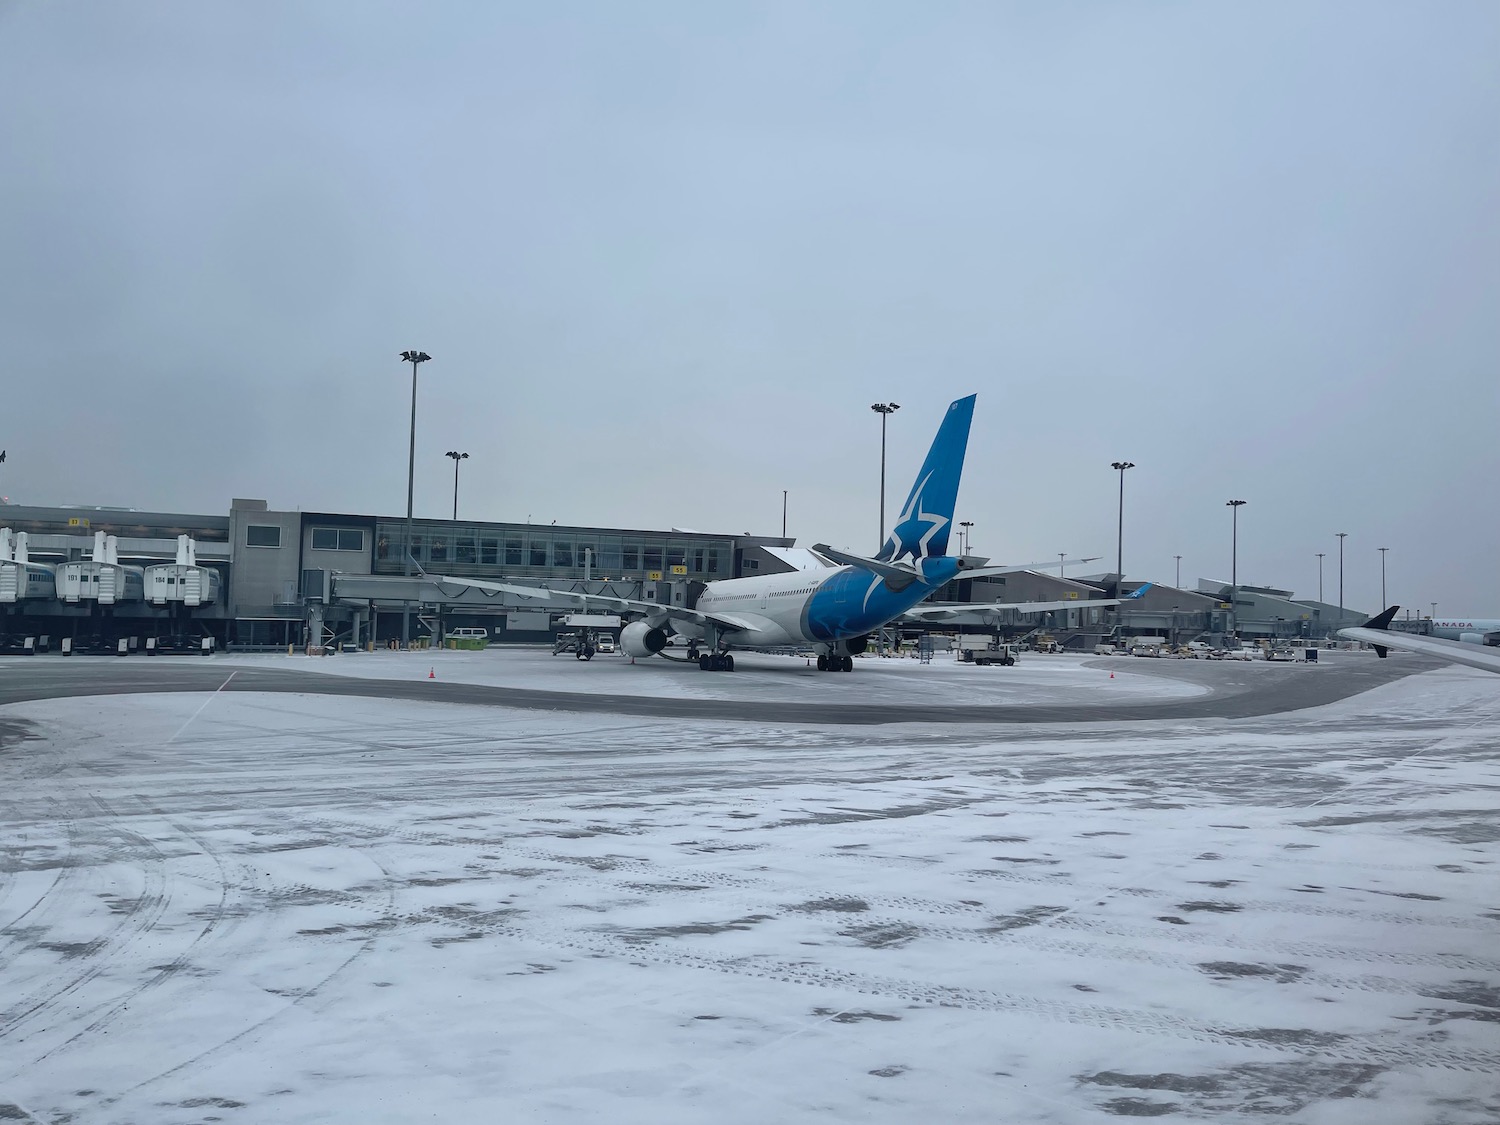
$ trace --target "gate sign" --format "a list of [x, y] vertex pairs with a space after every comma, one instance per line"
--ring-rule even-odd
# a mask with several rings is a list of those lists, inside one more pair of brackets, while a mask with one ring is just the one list
[[674, 565], [670, 567], [672, 575], [687, 575], [687, 569], [686, 565]]

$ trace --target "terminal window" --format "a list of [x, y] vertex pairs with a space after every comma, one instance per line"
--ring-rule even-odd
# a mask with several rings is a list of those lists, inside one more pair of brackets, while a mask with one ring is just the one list
[[363, 530], [342, 528], [313, 528], [312, 533], [311, 548], [318, 550], [363, 551]]
[[640, 569], [639, 560], [639, 547], [627, 545], [622, 548], [622, 569], [629, 571], [634, 571]]
[[[504, 562], [506, 566], [518, 566], [523, 565], [523, 543], [520, 538], [504, 540]], [[488, 551], [493, 551], [493, 541], [486, 541]], [[485, 562], [494, 563], [495, 558], [485, 558]]]
[[535, 567], [544, 567], [548, 565], [548, 544], [544, 541], [532, 541], [530, 545], [529, 556], [530, 561], [529, 565]]
[[246, 546], [253, 547], [279, 548], [281, 544], [281, 527], [276, 525], [257, 525], [251, 524], [246, 526]]

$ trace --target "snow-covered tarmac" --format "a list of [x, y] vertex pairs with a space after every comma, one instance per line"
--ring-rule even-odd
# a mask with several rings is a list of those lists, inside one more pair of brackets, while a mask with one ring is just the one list
[[239, 655], [215, 657], [215, 665], [284, 670], [290, 667], [331, 675], [381, 679], [421, 679], [431, 674], [446, 682], [564, 692], [615, 693], [686, 699], [798, 702], [976, 705], [1017, 703], [1044, 704], [1068, 702], [1084, 705], [1186, 698], [1204, 694], [1202, 686], [1141, 674], [1158, 661], [1024, 654], [1014, 667], [963, 665], [951, 654], [938, 654], [927, 667], [910, 658], [859, 658], [855, 673], [818, 673], [810, 658], [760, 653], [736, 653], [738, 673], [703, 673], [694, 665], [653, 657], [634, 662], [622, 655], [600, 655], [587, 662], [541, 649], [501, 647], [482, 652], [380, 652], [332, 658], [276, 655]]
[[[409, 1122], [1108, 1121], [1120, 1116], [1315, 1122], [1483, 1122], [1500, 1116], [1500, 891], [1496, 871], [1500, 679], [1468, 670], [1419, 674], [1331, 705], [1262, 718], [1003, 726], [908, 724], [869, 728], [582, 714], [331, 696], [246, 693], [106, 696], [0, 707], [0, 1119], [52, 1122]], [[928, 668], [885, 661], [846, 675], [652, 673], [656, 691], [727, 692], [738, 698], [1002, 699], [1201, 690], [1080, 662], [1033, 659], [1013, 669]], [[514, 662], [538, 689], [578, 691], [579, 672], [619, 693], [642, 668], [539, 657]], [[235, 659], [339, 674], [412, 676], [412, 657]], [[502, 674], [487, 654], [437, 654], [424, 666], [449, 679]]]

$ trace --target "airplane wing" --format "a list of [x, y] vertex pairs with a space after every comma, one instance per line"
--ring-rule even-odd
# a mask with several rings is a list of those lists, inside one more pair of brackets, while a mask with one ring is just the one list
[[919, 605], [909, 610], [903, 615], [904, 619], [922, 621], [940, 621], [968, 614], [985, 614], [1008, 610], [1023, 613], [1036, 613], [1088, 607], [1106, 607], [1120, 604], [1121, 599], [1107, 599], [1087, 600], [1073, 599], [1061, 601], [1005, 603], [959, 603], [939, 605]]
[[522, 598], [569, 606], [607, 608], [644, 615], [657, 620], [675, 619], [692, 622], [699, 625], [711, 624], [722, 630], [740, 631], [752, 628], [752, 623], [728, 614], [707, 614], [694, 610], [652, 602], [604, 595], [553, 590], [549, 588], [438, 575], [423, 572], [423, 577], [441, 587], [454, 587], [487, 590]]
[[1072, 599], [1059, 601], [973, 604], [961, 603], [919, 606], [907, 611], [904, 618], [914, 620], [939, 621], [969, 613], [993, 613], [1003, 610], [1011, 610], [1022, 613], [1036, 613], [1067, 609], [1109, 607], [1140, 598], [1155, 584], [1147, 582], [1122, 599]]
[[1026, 571], [1040, 571], [1045, 573], [1048, 568], [1057, 565], [1080, 564], [1099, 560], [1099, 556], [1077, 559], [1052, 560], [1032, 563], [968, 569], [962, 569], [954, 578], [959, 579], [969, 579], [990, 577]]
[[1338, 630], [1338, 635], [1343, 638], [1371, 644], [1380, 658], [1387, 657], [1387, 649], [1394, 648], [1414, 652], [1494, 673], [1500, 673], [1500, 649], [1459, 641], [1452, 641], [1390, 630], [1389, 625], [1399, 607], [1394, 605], [1362, 626]]

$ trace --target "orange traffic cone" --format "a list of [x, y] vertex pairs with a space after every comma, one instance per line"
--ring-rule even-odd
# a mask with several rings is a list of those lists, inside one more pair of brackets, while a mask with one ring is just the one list
[[430, 668], [429, 675], [428, 679], [435, 679], [435, 668]]

